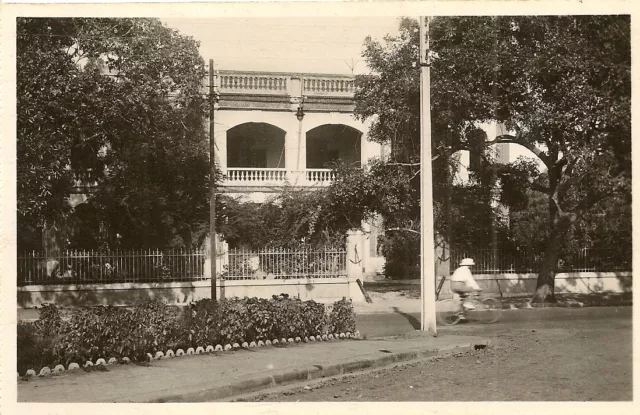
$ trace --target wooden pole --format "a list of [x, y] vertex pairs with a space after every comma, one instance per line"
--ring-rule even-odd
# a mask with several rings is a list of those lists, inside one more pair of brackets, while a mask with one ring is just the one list
[[210, 116], [209, 136], [210, 152], [210, 264], [211, 286], [211, 298], [214, 303], [218, 300], [216, 294], [217, 288], [216, 286], [217, 266], [216, 232], [215, 225], [216, 212], [215, 205], [216, 201], [215, 182], [216, 175], [215, 164], [215, 130], [214, 126], [215, 96], [214, 60], [210, 58], [209, 63], [209, 80]]
[[421, 247], [421, 330], [437, 335], [436, 324], [435, 295], [435, 257], [433, 215], [432, 172], [431, 139], [430, 99], [430, 70], [429, 47], [429, 18], [420, 17], [420, 65], [421, 69], [420, 78], [421, 124]]

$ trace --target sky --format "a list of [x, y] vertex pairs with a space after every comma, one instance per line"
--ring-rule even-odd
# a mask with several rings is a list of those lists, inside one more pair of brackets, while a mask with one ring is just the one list
[[308, 72], [342, 74], [359, 74], [367, 72], [366, 64], [361, 56], [366, 36], [381, 40], [387, 34], [397, 34], [399, 19], [394, 17], [329, 17], [243, 18], [161, 19], [167, 26], [193, 37], [200, 42], [200, 54], [208, 64], [209, 59], [213, 59], [217, 70], [240, 70], [286, 72]]

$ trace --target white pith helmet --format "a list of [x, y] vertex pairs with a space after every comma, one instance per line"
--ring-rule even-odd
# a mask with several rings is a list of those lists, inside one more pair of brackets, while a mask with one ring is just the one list
[[460, 265], [461, 266], [474, 266], [475, 264], [474, 260], [471, 258], [465, 258], [461, 260]]

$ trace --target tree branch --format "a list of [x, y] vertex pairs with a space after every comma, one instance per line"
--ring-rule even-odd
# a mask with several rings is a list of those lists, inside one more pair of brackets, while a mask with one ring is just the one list
[[389, 162], [391, 163], [387, 163], [387, 165], [394, 166], [419, 166], [422, 164], [420, 163], [407, 163], [393, 162]]
[[485, 142], [485, 146], [490, 146], [496, 144], [505, 143], [509, 143], [518, 144], [529, 150], [535, 154], [547, 167], [547, 168], [551, 168], [551, 162], [547, 154], [546, 154], [532, 143], [526, 140], [519, 134], [515, 136], [507, 134], [503, 134], [496, 137], [495, 139]]
[[420, 235], [420, 232], [416, 231], [412, 229], [402, 228], [387, 228], [389, 229], [385, 229], [385, 231], [403, 231], [412, 233]]

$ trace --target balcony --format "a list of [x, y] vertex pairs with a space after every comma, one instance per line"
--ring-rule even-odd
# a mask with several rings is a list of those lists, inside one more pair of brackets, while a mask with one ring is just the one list
[[219, 80], [218, 89], [221, 94], [237, 94], [260, 95], [325, 97], [346, 98], [352, 98], [355, 90], [355, 80], [353, 76], [325, 74], [302, 74], [282, 73], [221, 70], [219, 74]]
[[283, 168], [255, 168], [244, 167], [240, 168], [227, 168], [224, 185], [234, 187], [279, 187], [287, 185], [306, 187], [328, 186], [335, 178], [335, 172], [330, 169], [308, 169], [301, 171], [287, 170]]

